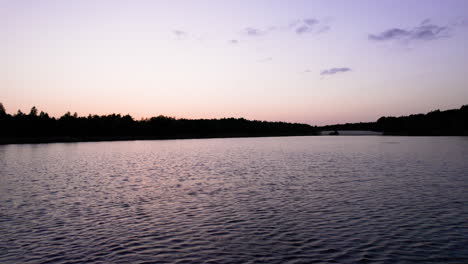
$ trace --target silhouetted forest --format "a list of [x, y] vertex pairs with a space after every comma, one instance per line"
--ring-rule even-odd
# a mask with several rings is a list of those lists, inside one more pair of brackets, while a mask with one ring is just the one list
[[359, 123], [352, 123], [340, 124], [330, 125], [319, 127], [317, 128], [322, 131], [334, 131], [339, 130], [344, 131], [342, 130], [349, 131], [379, 131], [376, 126], [376, 122], [361, 122]]
[[459, 109], [454, 109], [443, 111], [438, 110], [432, 111], [426, 114], [416, 114], [407, 116], [393, 117], [381, 117], [376, 122], [360, 123], [351, 123], [334, 125], [319, 127], [318, 130], [367, 130], [381, 132], [385, 135], [433, 136], [440, 136], [444, 135], [451, 136], [468, 136], [468, 105], [464, 105]]
[[0, 102], [0, 144], [11, 143], [60, 142], [145, 139], [209, 138], [222, 137], [294, 136], [299, 135], [317, 135], [319, 130], [364, 130], [381, 132], [385, 135], [417, 135], [434, 136], [449, 135], [468, 136], [468, 105], [464, 105], [459, 109], [455, 109], [443, 111], [437, 110], [424, 114], [395, 117], [381, 117], [375, 122], [341, 124], [317, 127], [304, 124], [280, 122], [250, 121], [243, 118], [203, 119], [177, 119], [172, 117], [160, 116], [137, 120], [129, 115], [114, 114], [106, 115], [89, 115], [85, 117], [68, 112], [59, 118], [51, 117], [46, 113], [33, 106], [28, 114], [18, 110], [16, 114], [11, 115], [6, 112], [4, 107]]
[[199, 119], [177, 119], [172, 117], [160, 116], [137, 120], [129, 115], [112, 114], [108, 115], [89, 115], [85, 117], [80, 116], [76, 113], [72, 114], [68, 112], [59, 118], [51, 117], [46, 113], [34, 107], [27, 114], [20, 111], [13, 115], [7, 114], [2, 104], [0, 102], [0, 143], [65, 142], [84, 141], [119, 140], [144, 139], [166, 139], [189, 138], [237, 137], [278, 136], [309, 135], [318, 135], [316, 127], [305, 124], [278, 122], [250, 121], [243, 118]]

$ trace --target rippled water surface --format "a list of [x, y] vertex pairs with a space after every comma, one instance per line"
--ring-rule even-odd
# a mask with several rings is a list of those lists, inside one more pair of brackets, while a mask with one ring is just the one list
[[0, 146], [0, 263], [468, 263], [468, 137], [384, 137], [376, 136], [342, 137], [322, 137], [253, 138], [81, 143]]

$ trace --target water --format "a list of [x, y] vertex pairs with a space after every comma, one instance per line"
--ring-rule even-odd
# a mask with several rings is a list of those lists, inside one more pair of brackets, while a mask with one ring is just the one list
[[82, 143], [0, 146], [0, 263], [468, 263], [468, 137], [422, 137], [336, 136], [329, 137], [253, 138]]

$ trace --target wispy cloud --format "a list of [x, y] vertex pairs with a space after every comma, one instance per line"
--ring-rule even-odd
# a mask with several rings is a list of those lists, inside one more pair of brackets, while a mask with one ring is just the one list
[[310, 27], [303, 25], [298, 27], [297, 27], [295, 31], [298, 34], [302, 34], [307, 33], [311, 31], [311, 27]]
[[455, 19], [451, 24], [452, 26], [457, 27], [467, 27], [468, 25], [468, 17], [459, 17]]
[[318, 35], [319, 33], [323, 33], [328, 31], [330, 30], [330, 26], [326, 25], [324, 26], [323, 26], [317, 31]]
[[232, 44], [238, 44], [239, 42], [240, 41], [236, 39], [233, 39], [229, 40], [229, 43]]
[[305, 19], [304, 18], [303, 23], [309, 26], [312, 26], [317, 24], [320, 22], [316, 19], [311, 18], [309, 19]]
[[273, 60], [273, 58], [271, 57], [265, 57], [267, 58], [260, 59], [259, 62], [268, 62]]
[[448, 32], [449, 28], [445, 26], [439, 26], [431, 23], [430, 19], [426, 19], [418, 26], [413, 28], [405, 29], [397, 28], [393, 28], [389, 29], [377, 34], [369, 34], [368, 36], [369, 40], [376, 41], [391, 41], [396, 40], [409, 42], [407, 41], [420, 40], [425, 41], [438, 39], [448, 37]]
[[267, 30], [258, 29], [258, 28], [249, 27], [245, 29], [245, 33], [246, 35], [254, 37], [266, 35], [267, 34]]
[[313, 18], [305, 18], [307, 19], [302, 19], [296, 20], [292, 22], [288, 25], [292, 28], [296, 34], [300, 35], [308, 33], [316, 33], [316, 34], [324, 32], [329, 30], [331, 28], [327, 25], [326, 25], [317, 19]]
[[291, 31], [297, 35], [310, 34], [308, 33], [315, 34], [319, 34], [330, 30], [330, 26], [328, 26], [326, 21], [321, 21], [317, 19], [313, 18], [306, 18], [304, 19], [298, 19], [291, 21], [288, 25], [284, 26], [271, 26], [264, 28], [252, 27], [248, 27], [244, 29], [243, 33], [250, 37], [257, 37], [264, 36], [272, 32], [277, 31], [283, 31], [281, 30]]
[[351, 71], [351, 68], [345, 67], [341, 67], [337, 68], [332, 68], [321, 71], [320, 75], [323, 76], [329, 75], [333, 75], [338, 73], [342, 73]]
[[188, 34], [187, 33], [187, 32], [180, 30], [173, 30], [173, 34], [174, 34], [176, 38], [181, 39], [182, 39], [186, 38]]

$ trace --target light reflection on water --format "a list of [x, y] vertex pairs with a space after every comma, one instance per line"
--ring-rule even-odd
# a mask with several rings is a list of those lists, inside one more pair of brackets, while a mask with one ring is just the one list
[[418, 263], [423, 262], [446, 263], [468, 262], [468, 206], [468, 139], [460, 137], [338, 137], [321, 137], [252, 138], [81, 143], [0, 146], [0, 262], [5, 263], [298, 263], [330, 262], [345, 263]]

